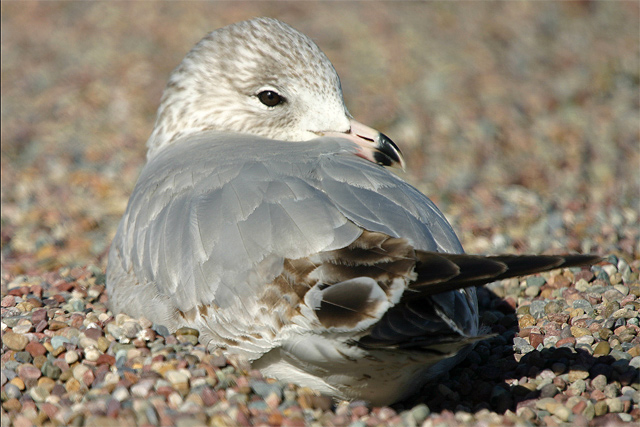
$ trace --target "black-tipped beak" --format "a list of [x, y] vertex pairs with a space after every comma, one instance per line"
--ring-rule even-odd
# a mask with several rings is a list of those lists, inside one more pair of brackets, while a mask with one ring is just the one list
[[394, 142], [383, 133], [379, 133], [376, 150], [374, 150], [373, 155], [375, 162], [384, 166], [393, 166], [398, 165], [404, 170], [404, 160], [401, 151]]
[[358, 150], [357, 155], [363, 158], [383, 166], [397, 166], [404, 169], [405, 164], [404, 159], [400, 150], [397, 146], [390, 138], [376, 130], [354, 120], [350, 120], [351, 129], [347, 132], [322, 132], [322, 135], [346, 138], [358, 145]]

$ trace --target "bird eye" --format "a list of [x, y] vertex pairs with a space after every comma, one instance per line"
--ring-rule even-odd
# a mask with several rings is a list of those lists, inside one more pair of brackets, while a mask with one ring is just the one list
[[269, 107], [273, 107], [282, 103], [286, 100], [276, 92], [270, 90], [266, 90], [261, 92], [257, 95], [260, 102]]

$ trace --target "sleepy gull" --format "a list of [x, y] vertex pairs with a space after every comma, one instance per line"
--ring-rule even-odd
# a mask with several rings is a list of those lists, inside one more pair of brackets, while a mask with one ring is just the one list
[[378, 406], [402, 400], [464, 358], [474, 343], [483, 338], [474, 286], [509, 277], [597, 261], [594, 256], [476, 256], [464, 254], [458, 238], [439, 209], [425, 196], [384, 167], [404, 164], [399, 148], [385, 135], [353, 120], [344, 104], [339, 78], [329, 60], [309, 38], [275, 19], [261, 18], [237, 23], [210, 33], [191, 50], [169, 78], [148, 145], [148, 161], [137, 182], [111, 248], [107, 273], [107, 288], [111, 311], [149, 319], [172, 330], [185, 326], [200, 330], [200, 340], [210, 348], [245, 358], [266, 375], [305, 386], [340, 399], [362, 399]]

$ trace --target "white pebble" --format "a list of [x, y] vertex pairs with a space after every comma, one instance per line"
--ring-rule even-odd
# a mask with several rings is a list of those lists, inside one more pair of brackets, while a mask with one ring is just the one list
[[100, 357], [101, 353], [97, 348], [93, 347], [90, 347], [85, 349], [85, 359], [89, 361], [95, 361]]
[[65, 362], [69, 365], [71, 365], [76, 362], [77, 362], [79, 357], [78, 356], [77, 352], [73, 350], [70, 350], [66, 352], [64, 358], [65, 358]]
[[82, 364], [77, 364], [73, 369], [73, 376], [74, 378], [82, 383], [84, 374], [90, 370], [90, 368]]
[[129, 398], [130, 394], [126, 388], [127, 387], [119, 386], [112, 392], [112, 397], [117, 400], [121, 402]]

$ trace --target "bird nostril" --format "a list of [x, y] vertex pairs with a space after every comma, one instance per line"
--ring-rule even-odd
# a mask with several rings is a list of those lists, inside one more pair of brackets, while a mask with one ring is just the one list
[[355, 135], [358, 136], [358, 137], [371, 142], [375, 142], [374, 139], [358, 134]]

